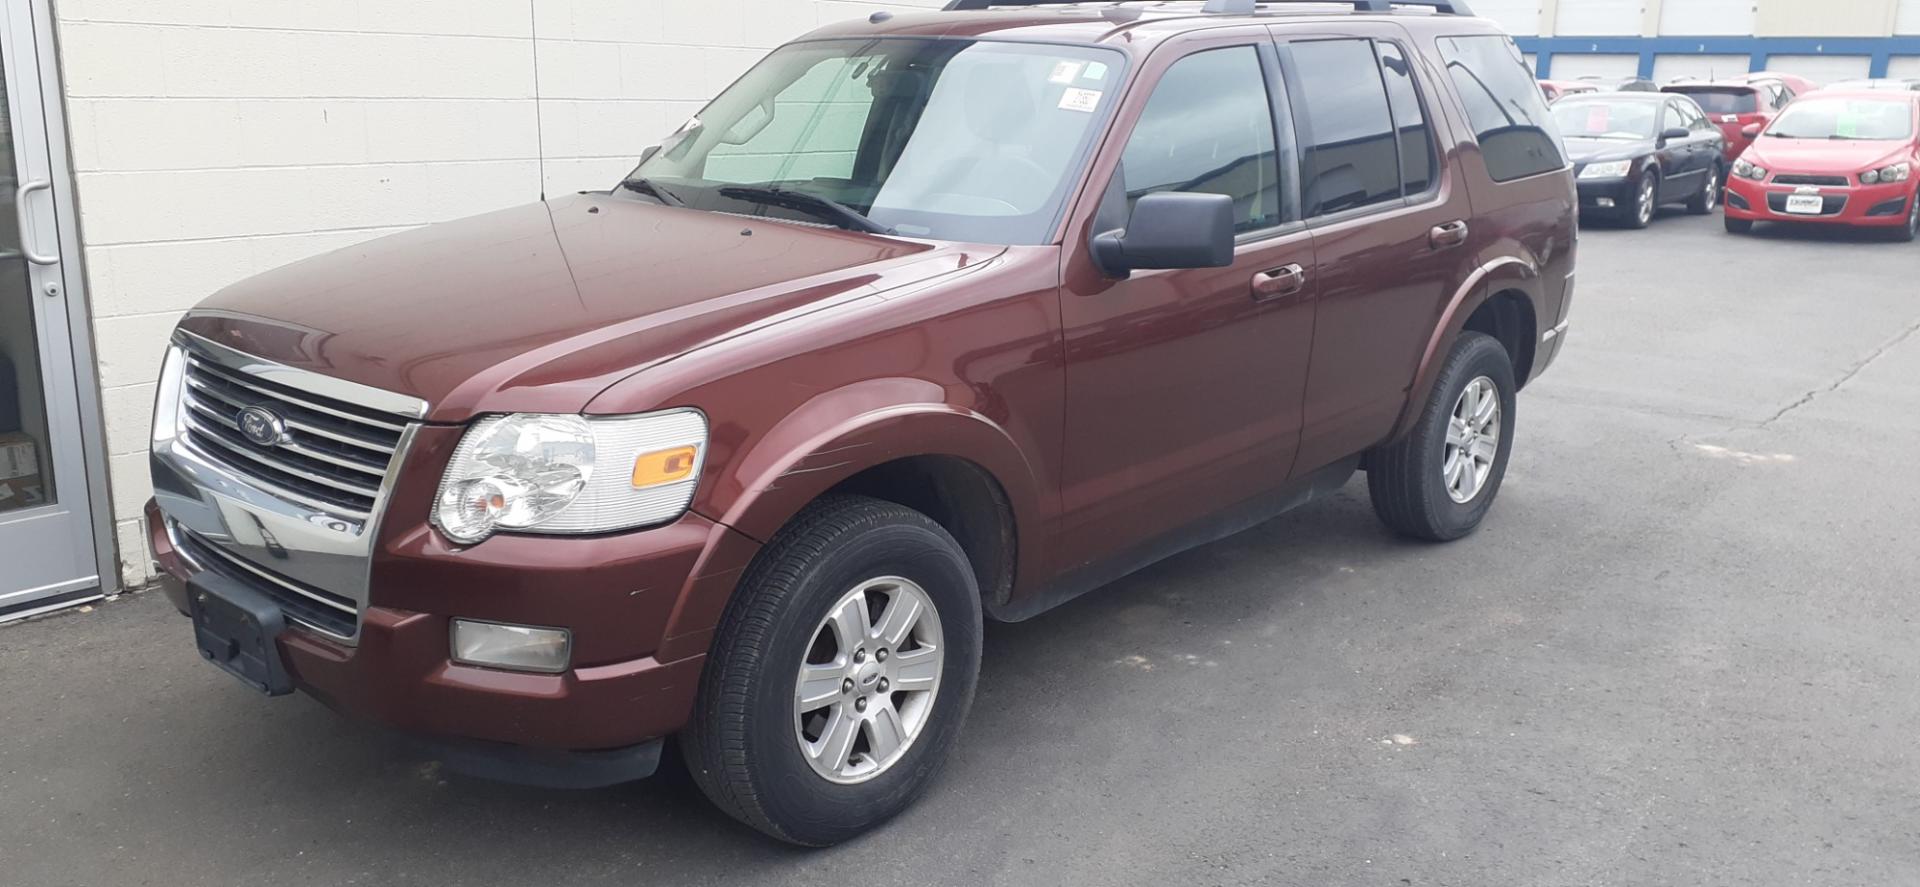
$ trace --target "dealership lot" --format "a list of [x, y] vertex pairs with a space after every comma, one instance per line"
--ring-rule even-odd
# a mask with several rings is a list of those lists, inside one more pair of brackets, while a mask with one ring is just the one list
[[1224, 542], [1173, 559], [1029, 623], [990, 627], [978, 700], [958, 753], [927, 799], [892, 824], [840, 848], [808, 853], [774, 845], [718, 814], [682, 779], [574, 794], [469, 781], [413, 759], [397, 741], [337, 717], [306, 697], [265, 701], [198, 661], [185, 626], [158, 595], [135, 595], [77, 614], [0, 629], [0, 690], [9, 701], [0, 740], [0, 881], [21, 884], [816, 884], [832, 882], [1338, 885], [1903, 884], [1920, 866], [1916, 819], [1920, 594], [1920, 471], [1911, 458], [1920, 428], [1920, 248], [1822, 230], [1723, 235], [1719, 219], [1666, 212], [1647, 231], [1587, 230], [1569, 344], [1555, 370], [1521, 395], [1517, 451], [1499, 501], [1479, 535], [1442, 548], [1397, 541], [1373, 520], [1362, 485]]

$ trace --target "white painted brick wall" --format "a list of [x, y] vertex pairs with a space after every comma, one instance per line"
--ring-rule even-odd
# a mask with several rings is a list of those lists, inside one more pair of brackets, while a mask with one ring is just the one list
[[145, 455], [154, 379], [167, 334], [182, 312], [215, 289], [263, 270], [394, 231], [537, 199], [539, 194], [605, 187], [632, 166], [639, 149], [658, 140], [773, 47], [822, 23], [864, 16], [881, 9], [938, 8], [940, 0], [168, 0], [62, 0], [56, 5], [95, 334], [123, 581], [133, 587], [152, 578], [140, 524], [140, 506], [151, 494]]

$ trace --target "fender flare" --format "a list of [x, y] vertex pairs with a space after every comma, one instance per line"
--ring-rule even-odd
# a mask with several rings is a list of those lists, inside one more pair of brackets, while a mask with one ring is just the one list
[[[997, 483], [1013, 522], [1013, 568], [1016, 588], [1036, 573], [1046, 510], [1040, 481], [1022, 446], [1007, 428], [982, 413], [948, 401], [945, 388], [921, 379], [886, 378], [863, 381], [820, 394], [800, 405], [741, 452], [728, 458], [712, 494], [702, 497], [693, 510], [761, 544], [771, 540], [799, 511], [843, 481], [871, 468], [908, 457], [937, 456], [966, 461]], [[675, 638], [693, 626], [715, 623], [730, 594], [681, 603], [666, 634]]]
[[[1456, 291], [1441, 314], [1423, 352], [1400, 416], [1387, 440], [1398, 440], [1418, 417], [1419, 405], [1424, 404], [1437, 377], [1441, 363], [1471, 316], [1496, 293], [1511, 290], [1522, 291], [1533, 305], [1537, 327], [1540, 318], [1546, 317], [1540, 283], [1540, 265], [1519, 255], [1507, 254], [1483, 263], [1473, 271]], [[1537, 329], [1530, 333], [1537, 338], [1541, 331]]]

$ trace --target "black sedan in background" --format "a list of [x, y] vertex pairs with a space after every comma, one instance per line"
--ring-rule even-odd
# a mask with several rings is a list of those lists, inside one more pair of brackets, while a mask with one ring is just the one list
[[1622, 92], [1573, 95], [1551, 106], [1575, 169], [1582, 217], [1605, 217], [1639, 229], [1650, 223], [1660, 205], [1683, 204], [1691, 214], [1709, 214], [1718, 206], [1727, 172], [1724, 159], [1725, 137], [1693, 100], [1681, 94]]

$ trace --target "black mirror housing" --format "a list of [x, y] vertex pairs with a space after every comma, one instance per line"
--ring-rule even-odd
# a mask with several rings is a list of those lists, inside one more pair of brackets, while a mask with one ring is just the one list
[[1135, 270], [1205, 268], [1230, 266], [1234, 258], [1235, 237], [1232, 199], [1226, 195], [1185, 192], [1156, 192], [1139, 198], [1125, 229], [1098, 234], [1092, 241], [1093, 258], [1110, 277], [1124, 278]]
[[1660, 137], [1661, 142], [1687, 138], [1691, 135], [1691, 131], [1682, 127], [1670, 127], [1663, 131]]

